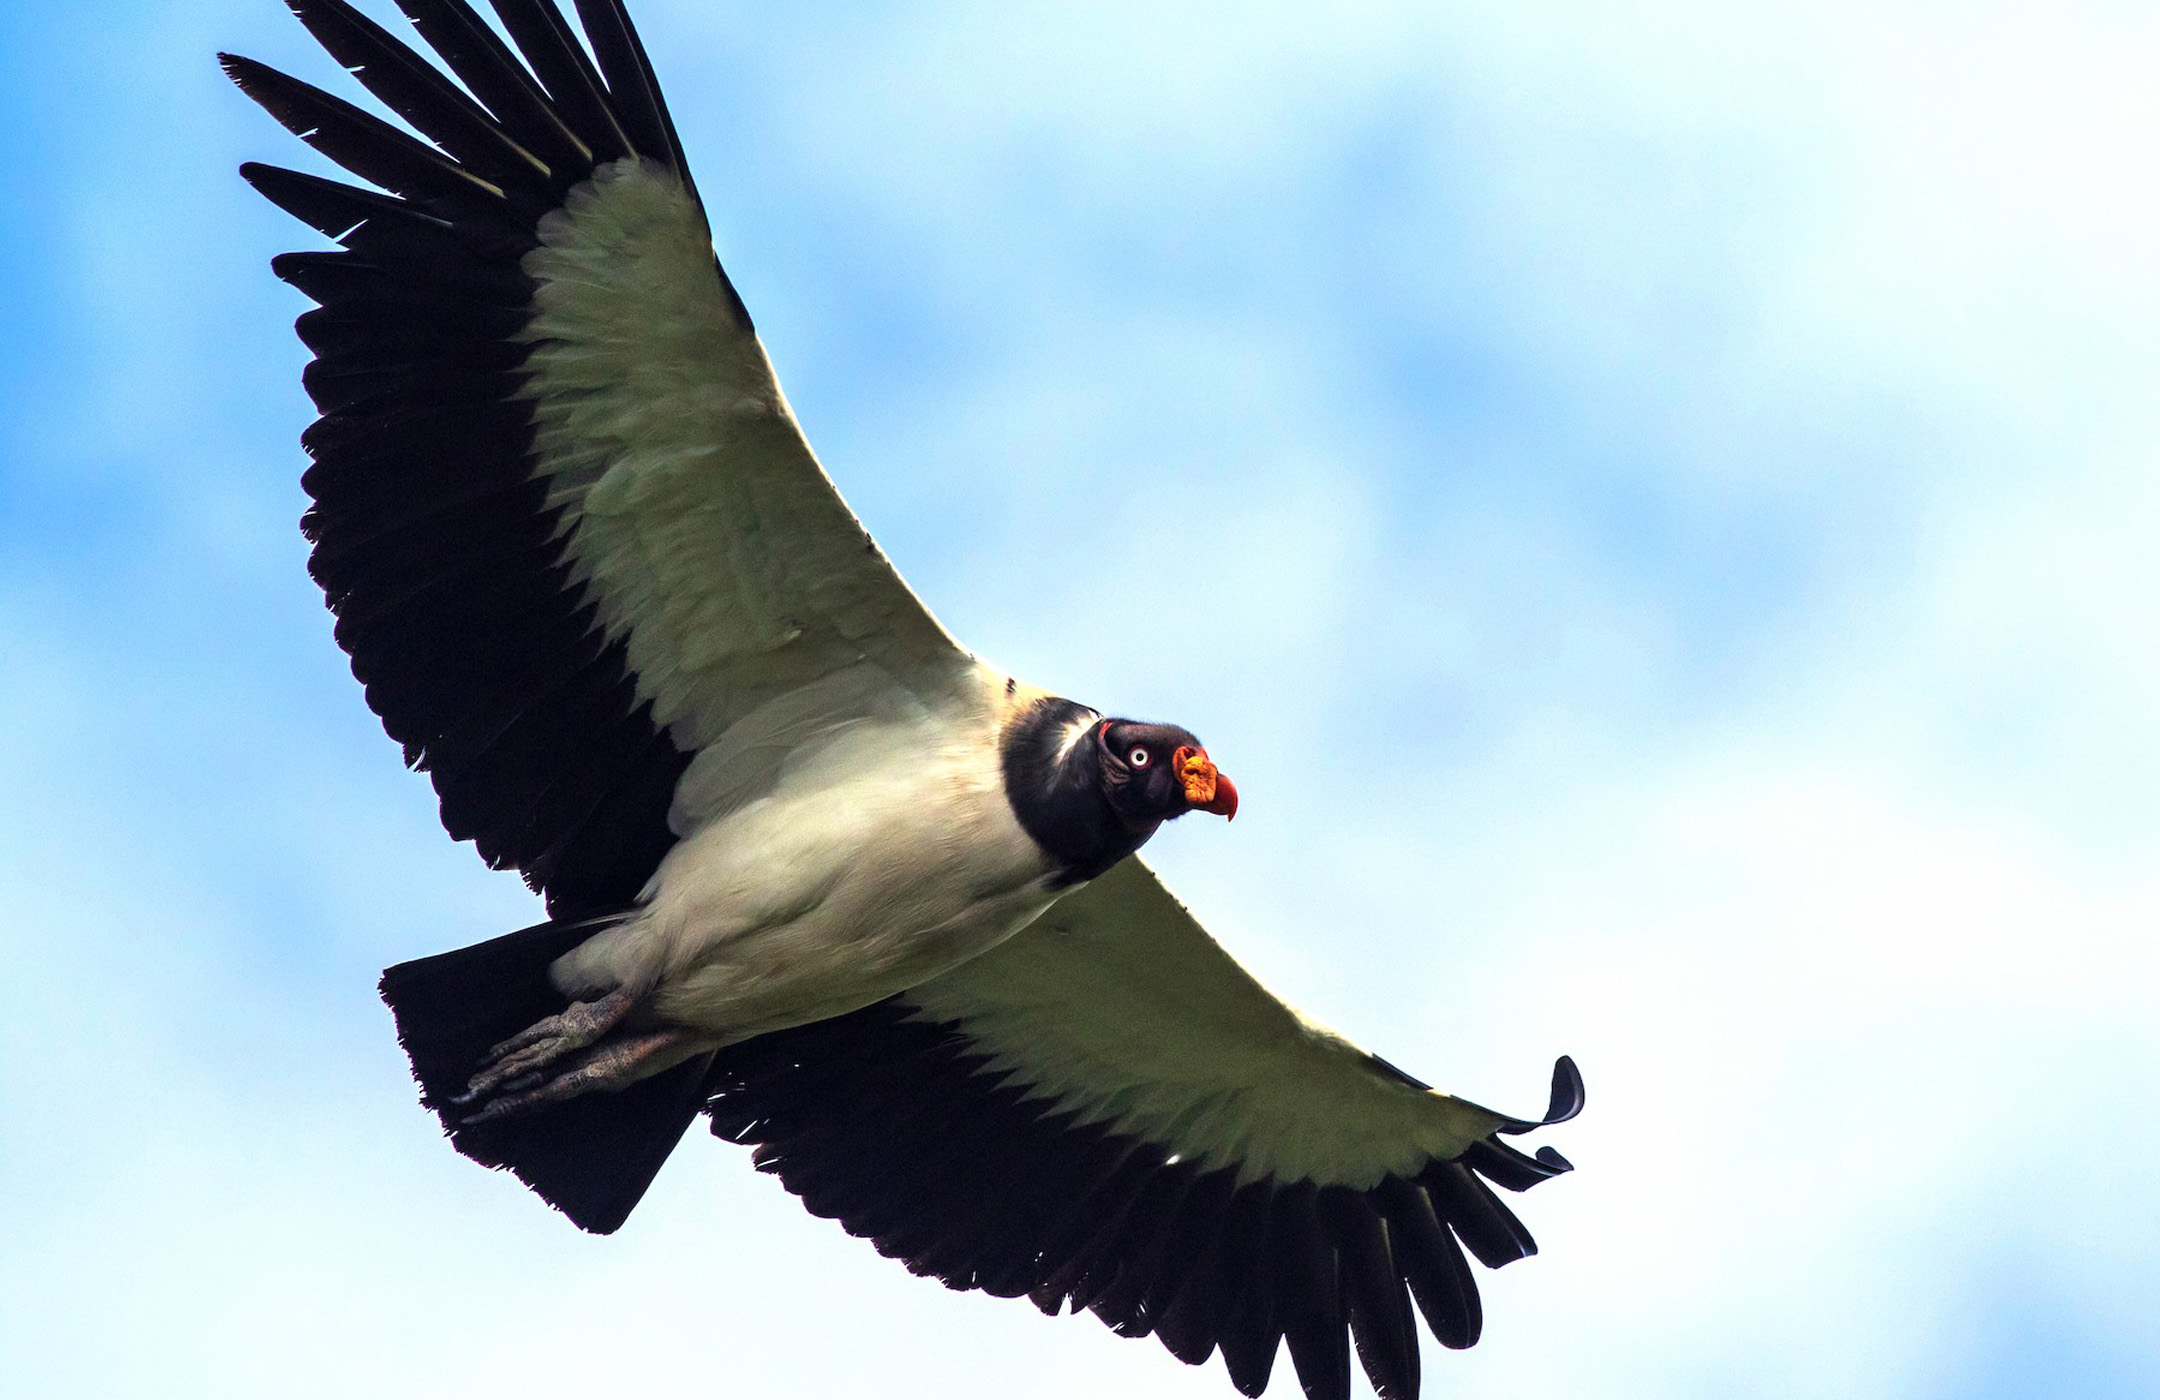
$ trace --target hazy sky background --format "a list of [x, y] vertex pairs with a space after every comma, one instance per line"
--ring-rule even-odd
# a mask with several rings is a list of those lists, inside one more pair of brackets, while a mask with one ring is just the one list
[[[828, 466], [903, 571], [960, 636], [1020, 674], [1102, 706], [1189, 723], [1240, 781], [1241, 821], [1167, 833], [1152, 849], [1173, 884], [1271, 985], [1414, 1072], [1502, 1109], [1535, 1109], [1555, 1053], [1580, 1059], [1590, 1108], [1550, 1140], [1581, 1169], [1519, 1201], [1544, 1254], [1486, 1275], [1487, 1338], [1461, 1356], [1427, 1345], [1428, 1393], [1467, 1400], [2144, 1397], [2160, 1394], [2160, 952], [2160, 21], [2148, 3], [881, 4], [639, 3], [728, 265]], [[336, 69], [272, 0], [175, 0], [0, 11], [11, 163], [0, 200], [0, 947], [0, 1360], [9, 1396], [568, 1395], [1230, 1396], [1228, 1380], [1099, 1327], [919, 1281], [797, 1205], [740, 1150], [694, 1133], [623, 1233], [598, 1241], [450, 1151], [417, 1105], [372, 983], [382, 965], [529, 923], [534, 901], [439, 833], [431, 796], [366, 713], [302, 563], [298, 300], [263, 264], [312, 239], [233, 176], [246, 157], [320, 167], [217, 74], [212, 52], [233, 47], [335, 86]]]

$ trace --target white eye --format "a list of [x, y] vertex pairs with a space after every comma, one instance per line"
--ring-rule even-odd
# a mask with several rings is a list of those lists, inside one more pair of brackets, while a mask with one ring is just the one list
[[1151, 762], [1151, 755], [1145, 747], [1135, 747], [1129, 752], [1128, 759], [1130, 766], [1136, 769], [1145, 768]]

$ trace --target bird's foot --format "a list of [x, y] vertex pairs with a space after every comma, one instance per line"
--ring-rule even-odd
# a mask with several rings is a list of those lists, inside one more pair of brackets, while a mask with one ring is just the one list
[[616, 1036], [577, 1057], [567, 1068], [551, 1076], [543, 1071], [532, 1071], [507, 1081], [482, 1100], [470, 1092], [458, 1102], [477, 1102], [477, 1110], [461, 1120], [461, 1126], [471, 1126], [557, 1103], [588, 1093], [618, 1091], [680, 1062], [703, 1044], [678, 1028]]
[[594, 1045], [616, 1028], [638, 1005], [640, 998], [628, 989], [619, 989], [591, 1002], [576, 1002], [558, 1014], [544, 1018], [523, 1031], [493, 1046], [462, 1094], [451, 1100], [457, 1105], [477, 1104], [530, 1078], [536, 1084], [538, 1073], [567, 1055]]

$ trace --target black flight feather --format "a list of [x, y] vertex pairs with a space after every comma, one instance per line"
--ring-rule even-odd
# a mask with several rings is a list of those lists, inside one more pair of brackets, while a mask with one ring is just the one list
[[1381, 1216], [1367, 1196], [1336, 1185], [1322, 1189], [1317, 1200], [1320, 1216], [1336, 1245], [1349, 1324], [1357, 1355], [1380, 1400], [1415, 1400], [1419, 1384], [1418, 1344], [1414, 1331], [1407, 1327], [1403, 1291]]
[[688, 173], [681, 146], [648, 59], [623, 6], [616, 0], [575, 0], [579, 20], [595, 57], [615, 115], [639, 151], [654, 155], [679, 173]]
[[342, 0], [287, 0], [287, 5], [329, 53], [383, 103], [470, 172], [498, 187], [521, 214], [535, 219], [558, 202], [551, 194], [548, 164], [509, 137], [490, 116], [425, 60]]
[[[490, 865], [520, 869], [563, 918], [632, 900], [674, 839], [665, 815], [687, 759], [638, 698], [620, 642], [597, 635], [591, 601], [563, 565], [561, 536], [534, 472], [532, 409], [519, 396], [534, 286], [518, 262], [537, 242], [537, 220], [602, 161], [638, 152], [680, 169], [680, 153], [652, 98], [632, 98], [651, 140], [627, 138], [590, 63], [554, 7], [534, 0], [500, 6], [524, 62], [461, 0], [403, 0], [418, 29], [471, 94], [342, 0], [290, 0], [308, 29], [387, 106], [442, 148], [438, 150], [342, 100], [243, 57], [222, 60], [236, 82], [296, 134], [387, 195], [264, 165], [243, 172], [269, 198], [349, 251], [281, 255], [272, 269], [321, 305], [302, 320], [315, 359], [303, 379], [323, 416], [302, 438], [315, 463], [302, 480], [315, 501], [302, 527], [317, 546], [310, 567], [339, 618], [337, 633], [388, 732], [434, 781], [449, 831], [474, 840]], [[624, 20], [606, 38], [619, 64], [640, 54]]]
[[516, 142], [548, 166], [558, 199], [599, 162], [593, 151], [562, 119], [528, 71], [483, 19], [463, 0], [398, 0], [399, 7], [441, 60], [507, 131], [516, 131]]
[[640, 151], [622, 126], [588, 57], [577, 43], [562, 15], [549, 0], [491, 0], [492, 6], [524, 58], [563, 117], [592, 151], [596, 162], [613, 161]]

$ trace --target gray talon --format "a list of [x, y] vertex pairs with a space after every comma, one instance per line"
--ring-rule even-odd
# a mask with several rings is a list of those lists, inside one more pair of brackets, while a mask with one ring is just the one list
[[460, 1107], [492, 1096], [522, 1092], [543, 1081], [542, 1071], [563, 1057], [596, 1044], [619, 1026], [638, 1004], [640, 996], [624, 987], [590, 1002], [576, 1002], [558, 1014], [547, 1017], [495, 1045], [469, 1080], [464, 1092], [449, 1100]]
[[[591, 1092], [619, 1090], [657, 1070], [652, 1061], [663, 1058], [670, 1064], [682, 1057], [668, 1052], [695, 1048], [691, 1037], [682, 1031], [670, 1029], [617, 1039], [591, 1050], [552, 1078], [535, 1071], [506, 1082], [473, 1113], [461, 1119], [460, 1127], [469, 1127]], [[471, 1103], [482, 1091], [475, 1089], [453, 1102]]]

